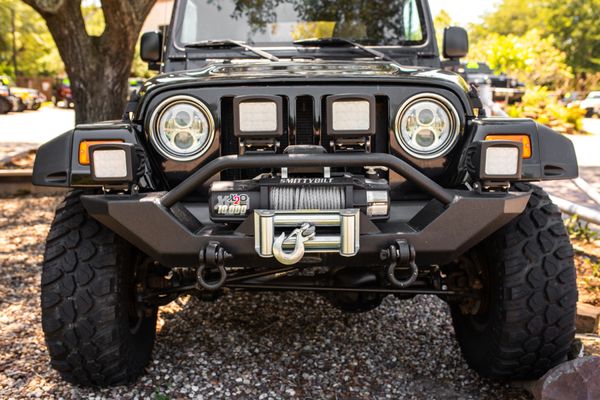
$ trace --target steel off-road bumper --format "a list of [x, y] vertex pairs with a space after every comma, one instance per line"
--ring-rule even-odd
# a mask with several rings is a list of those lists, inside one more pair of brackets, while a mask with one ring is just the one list
[[[199, 253], [212, 242], [218, 242], [232, 257], [227, 264], [233, 266], [273, 266], [281, 264], [274, 258], [271, 241], [275, 241], [280, 229], [292, 229], [307, 221], [313, 221], [316, 227], [316, 235], [305, 242], [307, 255], [301, 261], [327, 265], [381, 266], [380, 252], [399, 240], [405, 239], [415, 249], [417, 265], [442, 265], [448, 263], [503, 226], [523, 211], [529, 198], [529, 193], [481, 193], [473, 191], [446, 190], [400, 159], [388, 154], [340, 155], [330, 154], [325, 155], [292, 155], [230, 156], [218, 158], [197, 171], [181, 184], [169, 192], [151, 193], [132, 195], [91, 195], [82, 197], [82, 201], [89, 214], [159, 262], [171, 266], [198, 266]], [[236, 227], [211, 222], [208, 216], [208, 203], [185, 203], [186, 196], [208, 179], [224, 169], [249, 167], [272, 167], [327, 166], [332, 167], [385, 166], [406, 177], [431, 196], [431, 200], [416, 202], [392, 202], [389, 221], [375, 223], [356, 210], [292, 212], [260, 210], [249, 216], [244, 223]], [[294, 247], [290, 240], [284, 241], [284, 249]]]

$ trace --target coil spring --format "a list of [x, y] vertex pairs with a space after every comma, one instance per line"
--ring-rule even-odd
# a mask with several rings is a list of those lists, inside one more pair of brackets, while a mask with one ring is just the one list
[[345, 191], [343, 187], [276, 187], [270, 189], [270, 205], [272, 210], [313, 210], [317, 209], [322, 210], [337, 210], [345, 208]]

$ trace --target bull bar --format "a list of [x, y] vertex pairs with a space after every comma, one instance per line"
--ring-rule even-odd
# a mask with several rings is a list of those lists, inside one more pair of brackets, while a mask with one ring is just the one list
[[[255, 220], [257, 213], [248, 216], [245, 222], [236, 227], [198, 220], [193, 214], [189, 203], [185, 203], [185, 198], [212, 177], [224, 170], [241, 168], [322, 167], [386, 167], [403, 176], [431, 196], [431, 200], [420, 202], [416, 212], [410, 213], [406, 210], [415, 206], [414, 202], [392, 201], [390, 221], [375, 223], [362, 214], [358, 219], [356, 255], [316, 252], [324, 265], [373, 266], [382, 264], [378, 256], [381, 251], [399, 240], [406, 240], [414, 247], [418, 265], [443, 265], [451, 261], [522, 213], [531, 194], [506, 192], [485, 193], [469, 190], [453, 190], [444, 188], [404, 161], [391, 154], [366, 154], [301, 154], [226, 156], [220, 157], [203, 166], [180, 184], [168, 192], [110, 195], [83, 195], [82, 202], [89, 214], [160, 263], [171, 266], [199, 266], [198, 254], [211, 243], [219, 243], [231, 256], [230, 265], [274, 266], [282, 264], [257, 252]], [[209, 206], [204, 203], [195, 203], [195, 208]]]

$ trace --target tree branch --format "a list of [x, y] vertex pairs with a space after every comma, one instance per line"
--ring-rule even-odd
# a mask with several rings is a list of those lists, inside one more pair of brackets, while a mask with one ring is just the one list
[[156, 0], [132, 0], [128, 1], [114, 0], [101, 0], [102, 7], [107, 25], [111, 25], [115, 26], [126, 23], [135, 24], [141, 27]]
[[[134, 47], [137, 41], [140, 30], [155, 1], [156, 0], [134, 0], [130, 1], [112, 0], [101, 0], [102, 8], [106, 25], [106, 28], [102, 37], [102, 42], [107, 46], [115, 46], [116, 43], [124, 46], [132, 43]], [[131, 49], [123, 49], [119, 51], [125, 51], [129, 52]], [[126, 36], [130, 36], [128, 40], [124, 40]]]
[[39, 13], [43, 15], [48, 14], [54, 14], [58, 13], [65, 4], [66, 0], [22, 0], [33, 8]]

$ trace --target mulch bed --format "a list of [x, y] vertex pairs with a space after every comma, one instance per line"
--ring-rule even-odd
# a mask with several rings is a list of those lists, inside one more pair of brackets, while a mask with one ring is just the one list
[[578, 277], [579, 301], [596, 306], [600, 306], [600, 241], [590, 242], [578, 241], [574, 241], [575, 255], [575, 261]]

